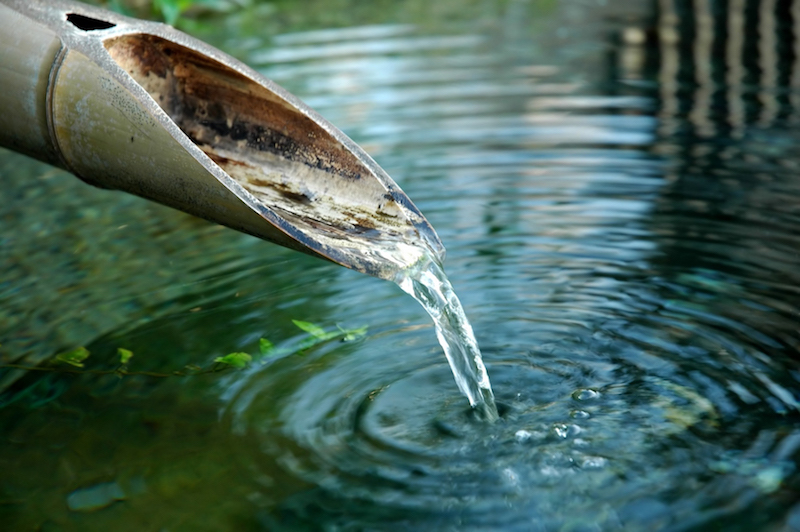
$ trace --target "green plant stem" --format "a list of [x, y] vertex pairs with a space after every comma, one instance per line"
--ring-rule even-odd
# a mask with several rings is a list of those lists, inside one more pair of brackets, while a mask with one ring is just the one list
[[144, 371], [131, 371], [123, 369], [105, 370], [86, 370], [72, 369], [59, 367], [30, 366], [15, 364], [0, 364], [0, 369], [16, 369], [28, 371], [53, 372], [75, 374], [113, 375], [132, 376], [144, 376], [160, 378], [179, 376], [191, 376], [218, 373], [227, 370], [230, 366], [223, 364], [216, 364], [211, 368], [193, 372], [175, 371], [171, 373], [164, 373]]

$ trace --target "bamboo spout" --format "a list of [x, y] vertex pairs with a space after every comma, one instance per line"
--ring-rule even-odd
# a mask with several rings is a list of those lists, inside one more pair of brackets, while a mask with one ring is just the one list
[[126, 191], [300, 251], [319, 256], [364, 273], [389, 279], [430, 252], [442, 259], [444, 248], [429, 223], [385, 172], [351, 140], [292, 95], [233, 58], [170, 27], [132, 19], [74, 2], [0, 0], [0, 23], [4, 28], [1, 37], [0, 75], [5, 91], [0, 97], [0, 144], [66, 169], [92, 185]]

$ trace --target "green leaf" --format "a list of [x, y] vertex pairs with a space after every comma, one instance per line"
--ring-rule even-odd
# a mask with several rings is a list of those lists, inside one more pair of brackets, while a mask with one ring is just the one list
[[326, 339], [328, 335], [324, 329], [312, 323], [298, 320], [291, 320], [295, 325], [302, 330], [310, 334], [316, 338], [322, 339]]
[[55, 355], [55, 361], [66, 363], [76, 367], [83, 367], [84, 365], [82, 362], [90, 356], [90, 352], [84, 347], [78, 347], [78, 348], [62, 353]]
[[273, 354], [275, 349], [274, 345], [269, 340], [265, 338], [261, 338], [259, 341], [259, 348], [261, 356], [269, 356]]
[[122, 348], [118, 348], [117, 353], [120, 359], [120, 364], [123, 365], [127, 364], [133, 356], [132, 351]]
[[237, 368], [244, 368], [248, 363], [252, 361], [252, 356], [249, 354], [241, 352], [235, 352], [224, 356], [225, 357], [218, 357], [214, 359], [214, 362], [228, 365]]
[[323, 342], [324, 339], [317, 337], [312, 336], [306, 338], [295, 346], [294, 352], [298, 354], [304, 354], [303, 352]]
[[343, 333], [342, 340], [345, 341], [352, 341], [360, 338], [366, 335], [368, 328], [367, 326], [362, 326], [364, 327], [353, 329], [346, 329], [339, 327], [339, 330]]

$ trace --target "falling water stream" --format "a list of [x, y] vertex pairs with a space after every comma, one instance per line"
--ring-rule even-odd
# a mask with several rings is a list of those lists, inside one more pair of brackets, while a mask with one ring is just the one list
[[438, 339], [443, 349], [459, 389], [468, 399], [470, 404], [482, 419], [492, 422], [498, 419], [498, 413], [490, 381], [473, 331], [464, 311], [463, 307], [441, 265], [433, 256], [429, 255], [416, 266], [399, 274], [396, 283], [407, 293], [416, 299], [425, 309], [433, 319]]

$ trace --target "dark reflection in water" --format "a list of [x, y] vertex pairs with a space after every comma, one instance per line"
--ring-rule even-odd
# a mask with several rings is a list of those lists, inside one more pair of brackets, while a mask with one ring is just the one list
[[[262, 335], [284, 346], [301, 341], [291, 319], [311, 320], [325, 327], [369, 325], [368, 337], [354, 342], [326, 342], [300, 354], [275, 357], [240, 372], [174, 379], [85, 375], [27, 375], [6, 392], [0, 416], [0, 519], [16, 529], [519, 530], [800, 530], [800, 363], [798, 359], [800, 279], [800, 187], [797, 183], [800, 99], [800, 1], [684, 0], [469, 4], [470, 23], [439, 18], [436, 10], [391, 11], [391, 21], [372, 12], [345, 28], [319, 27], [280, 35], [248, 34], [248, 13], [235, 13], [205, 36], [295, 92], [366, 147], [424, 211], [448, 247], [447, 269], [476, 331], [504, 418], [490, 427], [469, 416], [422, 310], [395, 287], [155, 208], [137, 217], [141, 203], [91, 191], [71, 178], [35, 167], [15, 172], [22, 159], [4, 154], [4, 195], [38, 201], [3, 203], [3, 259], [12, 275], [1, 296], [14, 321], [0, 321], [0, 342], [36, 359], [82, 342], [99, 358], [127, 346], [140, 368], [167, 372], [237, 350], [254, 352]], [[54, 219], [54, 206], [25, 187], [31, 176], [69, 194], [59, 202], [88, 198], [96, 209]], [[75, 501], [92, 489], [124, 496], [100, 509], [75, 508]], [[60, 241], [77, 236], [90, 243], [77, 265]], [[132, 256], [111, 259], [90, 242], [113, 242]], [[110, 230], [133, 220], [143, 228], [117, 240]], [[25, 260], [33, 246], [45, 250], [40, 261]]]

